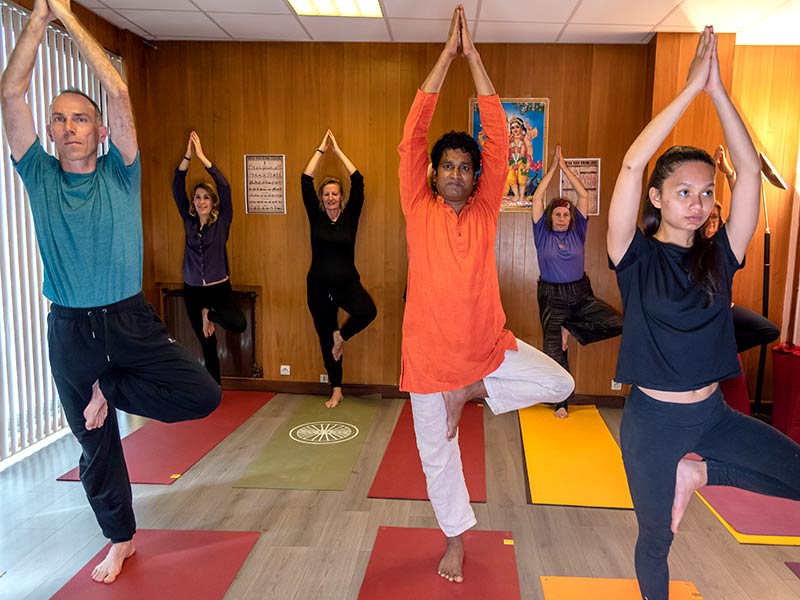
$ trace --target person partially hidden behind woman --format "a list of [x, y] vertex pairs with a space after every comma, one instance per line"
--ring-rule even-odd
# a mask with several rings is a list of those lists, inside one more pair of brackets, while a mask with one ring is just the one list
[[[344, 343], [369, 325], [377, 317], [377, 310], [371, 297], [362, 285], [355, 264], [355, 247], [358, 225], [364, 201], [364, 178], [338, 145], [332, 132], [328, 130], [319, 145], [314, 151], [301, 177], [302, 195], [310, 226], [312, 261], [307, 277], [307, 300], [319, 341], [332, 392], [325, 406], [335, 408], [343, 398], [342, 387], [343, 368], [342, 361]], [[341, 160], [350, 175], [351, 185], [349, 199], [345, 200], [343, 186], [337, 177], [325, 177], [316, 191], [313, 177], [323, 155], [330, 150]], [[338, 321], [338, 312], [341, 307], [350, 316], [340, 328]]]
[[[584, 273], [584, 255], [588, 216], [589, 195], [579, 179], [568, 167], [558, 144], [550, 167], [533, 195], [531, 216], [540, 274], [537, 293], [543, 336], [543, 351], [568, 371], [568, 337], [571, 333], [582, 346], [621, 335], [623, 322], [621, 315], [608, 304], [594, 296], [588, 276]], [[577, 195], [576, 202], [561, 198], [553, 199], [545, 209], [546, 189], [559, 168], [567, 176]], [[555, 417], [567, 418], [568, 398], [555, 405]]]
[[[741, 353], [758, 346], [772, 342], [778, 338], [780, 331], [777, 325], [765, 317], [740, 305], [732, 304], [733, 327], [736, 340], [737, 352]], [[732, 191], [736, 183], [736, 172], [728, 161], [723, 146], [719, 144], [714, 154], [714, 160], [719, 171], [724, 174]], [[707, 238], [712, 238], [725, 223], [722, 217], [722, 205], [716, 200], [714, 206], [704, 226], [704, 233]]]
[[[247, 328], [246, 320], [235, 300], [230, 282], [230, 271], [226, 245], [230, 230], [233, 214], [230, 185], [222, 173], [204, 154], [198, 133], [191, 131], [185, 154], [175, 171], [172, 184], [173, 197], [184, 224], [185, 234], [185, 248], [183, 264], [184, 296], [186, 310], [193, 329], [201, 345], [205, 367], [219, 385], [221, 376], [215, 331], [215, 324], [235, 333], [242, 333]], [[186, 193], [186, 178], [189, 164], [194, 154], [198, 157], [214, 181], [216, 188], [208, 182], [199, 182], [194, 187], [191, 202]]]

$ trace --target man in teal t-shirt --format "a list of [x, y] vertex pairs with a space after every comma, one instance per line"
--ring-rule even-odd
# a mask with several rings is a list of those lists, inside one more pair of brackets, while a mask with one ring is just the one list
[[[43, 294], [53, 302], [47, 323], [51, 369], [69, 425], [81, 445], [80, 478], [103, 534], [113, 542], [107, 556], [94, 568], [92, 579], [111, 584], [119, 574], [125, 560], [135, 552], [133, 537], [136, 532], [131, 490], [114, 408], [171, 423], [208, 416], [220, 403], [221, 390], [200, 364], [172, 338], [141, 292], [142, 275], [141, 170], [136, 131], [127, 87], [99, 45], [71, 12], [69, 0], [35, 0], [34, 10], [15, 47], [0, 83], [3, 122], [15, 167], [27, 190], [44, 268]], [[110, 140], [108, 153], [98, 158], [98, 148], [108, 135], [98, 106], [80, 90], [65, 90], [51, 103], [47, 135], [57, 148], [58, 159], [45, 152], [36, 133], [31, 110], [25, 99], [38, 49], [49, 21], [59, 18], [108, 96]]]

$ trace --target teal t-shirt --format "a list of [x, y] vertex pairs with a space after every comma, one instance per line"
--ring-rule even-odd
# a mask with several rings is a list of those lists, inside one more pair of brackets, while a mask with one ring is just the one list
[[143, 244], [141, 209], [141, 167], [138, 153], [132, 165], [127, 166], [118, 149], [110, 142], [108, 154], [98, 158], [95, 171], [87, 174], [76, 174], [63, 171], [58, 160], [45, 151], [38, 138], [14, 166], [22, 179], [28, 195], [44, 269], [43, 295], [56, 304], [68, 307], [92, 307], [110, 304], [134, 295], [141, 291], [142, 278]]

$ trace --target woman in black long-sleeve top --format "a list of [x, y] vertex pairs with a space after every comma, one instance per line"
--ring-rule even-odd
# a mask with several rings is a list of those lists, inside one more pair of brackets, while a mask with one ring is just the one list
[[[186, 238], [183, 266], [184, 296], [188, 317], [202, 347], [205, 367], [217, 382], [221, 383], [220, 370], [215, 333], [215, 324], [235, 333], [242, 333], [246, 328], [246, 321], [233, 296], [229, 279], [230, 273], [226, 246], [233, 215], [230, 186], [225, 177], [204, 154], [199, 136], [193, 131], [190, 135], [186, 152], [175, 172], [172, 185], [173, 197], [184, 223]], [[198, 157], [214, 181], [214, 185], [204, 182], [197, 183], [194, 187], [191, 202], [186, 193], [186, 174], [193, 155]]]
[[[307, 277], [307, 300], [319, 341], [332, 392], [325, 406], [335, 408], [342, 399], [342, 358], [344, 342], [367, 327], [377, 316], [375, 304], [361, 284], [359, 274], [355, 266], [355, 246], [358, 224], [364, 200], [364, 179], [354, 165], [339, 147], [332, 133], [328, 130], [309, 161], [301, 177], [302, 197], [309, 220], [312, 252], [312, 262]], [[316, 190], [314, 183], [314, 174], [322, 157], [330, 149], [342, 162], [351, 176], [350, 197], [345, 201], [341, 180], [327, 176]], [[338, 321], [339, 307], [350, 316], [340, 328]]]

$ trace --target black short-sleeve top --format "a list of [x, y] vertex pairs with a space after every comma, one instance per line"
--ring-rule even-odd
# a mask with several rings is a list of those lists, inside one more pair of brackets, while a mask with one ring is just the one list
[[711, 240], [719, 246], [720, 271], [723, 277], [722, 290], [709, 305], [705, 293], [690, 280], [686, 259], [690, 249], [658, 241], [637, 229], [628, 250], [615, 268], [609, 259], [609, 266], [615, 271], [623, 302], [624, 324], [615, 380], [620, 382], [663, 391], [691, 391], [736, 375], [740, 373], [731, 313], [731, 291], [733, 274], [745, 264], [738, 262], [731, 249], [724, 225]]

